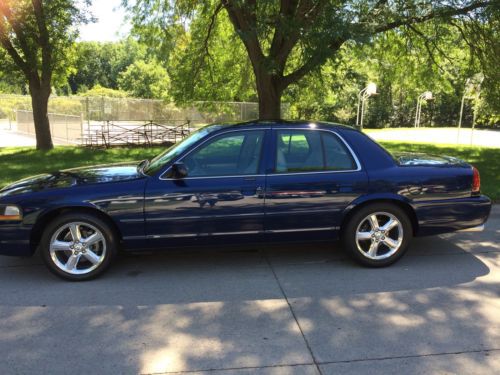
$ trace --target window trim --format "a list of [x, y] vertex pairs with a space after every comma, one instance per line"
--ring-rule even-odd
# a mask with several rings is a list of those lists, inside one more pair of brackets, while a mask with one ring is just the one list
[[[357, 172], [362, 170], [361, 164], [356, 154], [351, 147], [339, 133], [333, 130], [325, 129], [314, 129], [291, 127], [281, 127], [277, 128], [269, 127], [259, 127], [261, 128], [245, 129], [240, 129], [228, 130], [211, 136], [177, 159], [172, 162], [172, 164], [176, 162], [181, 161], [192, 152], [193, 152], [211, 139], [220, 135], [235, 132], [264, 130], [262, 131], [293, 130], [316, 131], [322, 131], [331, 133], [338, 137], [346, 147], [355, 161], [357, 168], [350, 170], [335, 170], [321, 171], [301, 172], [279, 173], [272, 172], [272, 173], [257, 174], [237, 175], [202, 176], [194, 177], [186, 177], [181, 180], [200, 179], [227, 178], [269, 177], [283, 176], [296, 175], [324, 174], [335, 173], [344, 173]], [[171, 169], [173, 165], [170, 165], [164, 172], [159, 175], [159, 180], [170, 181], [177, 181], [180, 179], [164, 177]], [[264, 146], [263, 144], [261, 159], [264, 152]], [[276, 147], [275, 143], [272, 147]], [[276, 155], [274, 157], [276, 160]]]
[[[226, 134], [238, 132], [259, 131], [264, 131], [264, 139], [269, 128], [254, 128], [250, 129], [239, 129], [229, 130], [215, 134], [206, 139], [177, 159], [173, 161], [171, 165], [162, 173], [160, 175], [159, 180], [178, 180], [180, 179], [164, 177], [171, 169], [173, 164], [181, 161], [190, 154], [195, 151], [206, 143], [215, 138]], [[226, 178], [247, 177], [253, 177], [264, 176], [261, 174], [246, 174], [244, 175], [228, 175], [206, 176], [185, 177], [181, 180], [196, 179]], [[259, 170], [262, 162], [262, 157], [264, 153], [264, 143], [263, 141], [259, 163]]]
[[[334, 131], [326, 129], [318, 129], [296, 128], [279, 128], [274, 128], [275, 134], [280, 130], [308, 131], [321, 131], [330, 133], [335, 135], [345, 146], [349, 152], [354, 161], [356, 165], [356, 169], [342, 170], [330, 170], [303, 172], [295, 172], [277, 173], [275, 170], [271, 173], [265, 175], [267, 176], [282, 176], [293, 175], [314, 174], [337, 173], [353, 172], [362, 171], [361, 164], [357, 156], [354, 152], [350, 146], [341, 135]], [[274, 155], [275, 161], [274, 159], [275, 164], [274, 168], [276, 168], [276, 155]], [[323, 140], [321, 136], [322, 149], [323, 147]], [[276, 141], [274, 147], [277, 147]], [[323, 153], [324, 155], [324, 148]]]

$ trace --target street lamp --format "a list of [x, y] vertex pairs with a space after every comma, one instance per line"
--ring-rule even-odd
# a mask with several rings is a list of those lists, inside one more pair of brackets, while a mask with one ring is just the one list
[[426, 91], [420, 95], [417, 100], [416, 114], [415, 117], [415, 128], [420, 127], [420, 123], [422, 106], [423, 101], [429, 101], [434, 99], [431, 91]]
[[[466, 99], [475, 100], [479, 99], [481, 89], [481, 85], [484, 79], [484, 75], [482, 73], [478, 73], [473, 76], [474, 77], [466, 79], [464, 93], [462, 97], [460, 113], [457, 134], [457, 143], [459, 143], [460, 133], [462, 122], [464, 105]], [[473, 120], [471, 134], [471, 143], [472, 145], [472, 140], [476, 117], [476, 103], [474, 103], [473, 114]]]
[[363, 127], [363, 122], [365, 106], [365, 102], [369, 97], [377, 94], [377, 87], [375, 83], [371, 82], [358, 93], [358, 105], [357, 114], [356, 125], [361, 131]]

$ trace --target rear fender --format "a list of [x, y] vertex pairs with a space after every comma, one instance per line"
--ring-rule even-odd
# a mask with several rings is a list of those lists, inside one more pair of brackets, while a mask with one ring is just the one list
[[418, 222], [417, 217], [415, 211], [408, 198], [397, 194], [391, 193], [378, 193], [374, 194], [370, 194], [361, 196], [356, 199], [349, 204], [344, 210], [342, 214], [342, 224], [341, 229], [347, 221], [352, 214], [358, 209], [366, 205], [371, 203], [386, 202], [395, 204], [404, 209], [408, 215], [412, 223], [414, 234], [416, 234], [418, 230]]

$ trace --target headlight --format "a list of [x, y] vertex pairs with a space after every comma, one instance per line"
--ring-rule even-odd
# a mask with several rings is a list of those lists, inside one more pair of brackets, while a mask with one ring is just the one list
[[0, 205], [0, 221], [17, 221], [22, 220], [22, 211], [20, 207], [13, 205]]

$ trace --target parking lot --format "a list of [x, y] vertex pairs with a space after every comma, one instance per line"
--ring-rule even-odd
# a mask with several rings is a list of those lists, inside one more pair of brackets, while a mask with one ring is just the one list
[[78, 283], [63, 282], [48, 273], [37, 257], [29, 259], [0, 257], [0, 373], [49, 374], [109, 373], [114, 374], [196, 372], [249, 374], [420, 373], [461, 373], [492, 374], [500, 370], [500, 206], [496, 205], [485, 231], [480, 233], [461, 233], [416, 239], [407, 255], [392, 267], [381, 269], [364, 269], [345, 257], [339, 246], [311, 244], [251, 247], [228, 253], [219, 251], [187, 251], [164, 254], [122, 256], [104, 277], [90, 282]]

